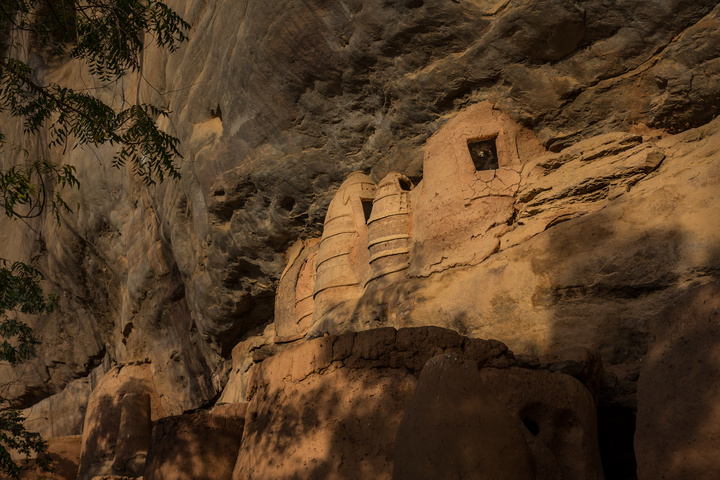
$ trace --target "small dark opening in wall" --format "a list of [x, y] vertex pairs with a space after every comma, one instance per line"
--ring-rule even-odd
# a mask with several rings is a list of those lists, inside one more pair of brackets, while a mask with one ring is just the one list
[[540, 430], [538, 424], [532, 420], [526, 417], [522, 419], [522, 421], [524, 425], [533, 436], [537, 436], [538, 435]]
[[218, 119], [222, 120], [222, 112], [219, 104], [218, 104], [216, 109], [212, 109], [211, 107], [210, 114], [211, 118], [220, 118]]
[[371, 215], [373, 203], [372, 200], [370, 200], [362, 199], [362, 205], [366, 224], [369, 220]]
[[498, 169], [499, 167], [496, 144], [496, 137], [493, 138], [468, 142], [468, 147], [474, 166], [477, 171], [484, 170], [491, 170]]
[[412, 184], [408, 179], [402, 178], [400, 180], [399, 178], [399, 183], [401, 190], [406, 191], [410, 191], [412, 188]]
[[634, 450], [634, 438], [636, 423], [636, 415], [634, 409], [620, 406], [604, 406], [600, 405], [598, 409], [598, 441], [601, 459], [606, 480], [637, 480], [637, 465]]
[[287, 196], [285, 196], [280, 200], [279, 205], [280, 208], [288, 212], [292, 212], [295, 206], [296, 202], [294, 198]]

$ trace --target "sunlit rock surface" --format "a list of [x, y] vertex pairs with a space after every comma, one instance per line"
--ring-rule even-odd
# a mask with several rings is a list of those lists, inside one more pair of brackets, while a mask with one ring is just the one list
[[[57, 312], [32, 321], [43, 343], [37, 359], [18, 368], [0, 367], [3, 394], [27, 412], [35, 429], [59, 438], [79, 434], [105, 374], [142, 364], [163, 415], [171, 416], [216, 404], [244, 402], [253, 365], [309, 336], [382, 327], [439, 325], [472, 337], [499, 339], [517, 354], [540, 357], [578, 346], [599, 353], [605, 373], [598, 387], [600, 404], [630, 410], [641, 407], [635, 394], [646, 351], [656, 348], [647, 333], [660, 313], [693, 286], [713, 281], [720, 273], [720, 197], [720, 122], [714, 119], [720, 107], [720, 9], [715, 1], [676, 2], [526, 1], [346, 0], [254, 2], [213, 0], [205, 2], [169, 2], [192, 26], [189, 42], [172, 55], [148, 48], [141, 72], [98, 90], [105, 101], [155, 102], [173, 111], [164, 127], [182, 141], [181, 180], [146, 187], [128, 170], [109, 167], [109, 149], [49, 151], [44, 137], [20, 139], [20, 126], [4, 117], [1, 130], [29, 152], [0, 158], [2, 168], [42, 153], [78, 167], [81, 190], [64, 192], [74, 210], [59, 227], [49, 213], [24, 225], [0, 218], [0, 256], [31, 262], [45, 273], [47, 290], [61, 293]], [[382, 234], [367, 231], [379, 243], [366, 247], [368, 257], [351, 260], [368, 268], [359, 274], [356, 294], [327, 315], [316, 308], [316, 269], [328, 207], [346, 178], [358, 170], [379, 187], [392, 171], [409, 180], [405, 218]], [[40, 81], [67, 82], [76, 88], [101, 87], [79, 64], [32, 57]], [[379, 250], [408, 249], [387, 274], [379, 276]], [[496, 138], [497, 167], [478, 171], [487, 158], [487, 138]]]

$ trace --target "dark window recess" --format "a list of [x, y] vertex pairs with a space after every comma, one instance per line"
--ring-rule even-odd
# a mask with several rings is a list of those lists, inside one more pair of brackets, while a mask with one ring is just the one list
[[496, 144], [496, 137], [494, 138], [468, 142], [468, 148], [474, 165], [476, 170], [491, 170], [498, 169], [499, 167]]
[[410, 191], [412, 188], [412, 184], [408, 179], [402, 178], [400, 180], [399, 178], [399, 183], [401, 190], [406, 191]]
[[370, 200], [362, 199], [362, 205], [366, 224], [369, 220], [371, 215], [373, 203], [372, 200]]
[[525, 416], [522, 421], [524, 425], [527, 429], [533, 436], [537, 436], [539, 433], [539, 427], [537, 423], [530, 419], [526, 417]]

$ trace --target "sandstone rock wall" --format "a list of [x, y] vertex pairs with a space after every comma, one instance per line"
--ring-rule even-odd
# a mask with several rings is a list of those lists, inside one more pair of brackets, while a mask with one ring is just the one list
[[638, 420], [635, 444], [638, 457], [638, 473], [641, 478], [662, 478], [687, 479], [701, 477], [720, 468], [713, 446], [717, 437], [717, 402], [719, 386], [716, 375], [718, 360], [718, 319], [720, 315], [720, 298], [719, 279], [690, 290], [667, 308], [649, 324], [650, 336], [648, 351], [640, 373], [638, 388]]
[[[97, 90], [105, 101], [153, 101], [173, 111], [165, 127], [182, 141], [181, 180], [147, 187], [128, 171], [108, 167], [108, 149], [51, 151], [43, 137], [23, 139], [19, 123], [2, 118], [2, 131], [30, 153], [0, 158], [2, 168], [42, 154], [77, 167], [82, 188], [64, 195], [74, 210], [59, 228], [50, 215], [31, 220], [32, 230], [0, 218], [0, 256], [32, 262], [46, 274], [48, 291], [61, 292], [59, 310], [45, 318], [31, 319], [43, 343], [38, 359], [15, 369], [0, 365], [2, 392], [30, 414], [36, 428], [52, 435], [79, 435], [82, 413], [57, 420], [55, 412], [82, 411], [104, 372], [139, 362], [147, 366], [164, 415], [177, 415], [200, 407], [244, 400], [251, 365], [307, 335], [390, 326], [440, 325], [478, 338], [498, 338], [520, 354], [541, 355], [580, 345], [600, 352], [606, 371], [601, 400], [634, 409], [641, 360], [648, 347], [648, 322], [688, 289], [716, 277], [720, 268], [718, 221], [718, 109], [720, 94], [720, 8], [716, 1], [670, 2], [536, 1], [344, 0], [251, 2], [214, 0], [203, 2], [169, 2], [192, 25], [189, 42], [171, 56], [150, 47], [144, 55], [142, 74], [102, 86], [77, 63], [30, 56], [39, 78]], [[406, 175], [415, 187], [408, 195], [416, 244], [399, 276], [375, 279], [329, 323], [309, 321], [310, 291], [314, 291], [312, 237], [321, 237], [327, 208], [346, 176], [361, 170], [376, 184], [393, 171]], [[469, 145], [496, 137], [498, 167], [492, 174], [474, 171]], [[285, 252], [298, 238], [304, 241], [300, 264]], [[294, 305], [274, 304], [277, 284], [280, 298], [293, 298]], [[285, 293], [281, 278], [296, 283]]]

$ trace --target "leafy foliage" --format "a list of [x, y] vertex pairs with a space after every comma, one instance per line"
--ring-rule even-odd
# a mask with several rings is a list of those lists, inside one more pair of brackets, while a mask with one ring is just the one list
[[[172, 52], [185, 40], [189, 25], [161, 1], [153, 0], [0, 0], [0, 111], [22, 120], [25, 134], [36, 134], [42, 130], [47, 132], [49, 147], [64, 149], [108, 144], [117, 148], [109, 163], [117, 167], [128, 164], [147, 185], [169, 178], [179, 178], [179, 173], [174, 162], [180, 158], [178, 139], [158, 127], [158, 119], [169, 114], [167, 110], [149, 104], [138, 104], [119, 109], [105, 103], [86, 91], [77, 91], [59, 84], [45, 82], [32, 67], [32, 58], [23, 47], [29, 47], [34, 56], [72, 58], [85, 62], [91, 74], [103, 82], [115, 82], [127, 73], [141, 71], [143, 50], [147, 40]], [[16, 365], [35, 357], [37, 343], [32, 330], [22, 319], [23, 314], [40, 314], [50, 312], [56, 303], [56, 297], [45, 296], [41, 287], [42, 273], [25, 264], [0, 259], [0, 361]], [[74, 166], [55, 163], [46, 158], [35, 158], [23, 164], [0, 169], [0, 202], [7, 218], [23, 220], [37, 216], [49, 208], [59, 221], [61, 212], [71, 210], [60, 195], [63, 186], [78, 187]], [[0, 397], [0, 472], [18, 479], [20, 469], [8, 451], [15, 450], [28, 456], [33, 452], [38, 453], [38, 465], [47, 468], [46, 445], [40, 436], [24, 429], [22, 415]], [[0, 133], [0, 151], [18, 147], [11, 143]], [[29, 159], [28, 151], [21, 151]]]
[[[97, 146], [107, 143], [121, 147], [112, 160], [113, 165], [120, 166], [130, 163], [146, 184], [162, 181], [166, 175], [175, 178], [180, 177], [173, 160], [181, 157], [178, 148], [178, 140], [158, 127], [157, 120], [170, 112], [152, 105], [140, 104], [118, 111], [86, 92], [79, 92], [57, 84], [42, 84], [35, 79], [34, 71], [24, 60], [8, 54], [0, 58], [0, 107], [23, 119], [26, 133], [34, 133], [44, 126], [49, 128], [51, 146]], [[102, 80], [109, 82], [140, 69], [145, 33], [149, 34], [158, 46], [174, 51], [186, 37], [184, 31], [190, 26], [162, 2], [146, 0], [11, 0], [0, 3], [0, 37], [10, 38], [13, 33], [26, 31], [53, 54], [70, 56], [86, 61], [91, 72]]]
[[21, 262], [15, 262], [11, 264], [6, 260], [0, 258], [0, 314], [0, 336], [4, 340], [0, 345], [0, 358], [14, 366], [35, 356], [35, 346], [37, 342], [32, 333], [32, 329], [18, 318], [17, 314], [35, 314], [48, 313], [52, 311], [57, 302], [57, 297], [53, 295], [46, 297], [39, 283], [44, 278], [39, 271]]
[[[53, 295], [46, 297], [40, 285], [42, 274], [35, 269], [21, 262], [10, 263], [0, 258], [0, 339], [0, 359], [14, 366], [35, 357], [37, 342], [30, 327], [20, 319], [19, 314], [38, 314], [51, 312], [56, 305], [57, 297]], [[42, 468], [49, 469], [49, 459], [45, 454], [47, 445], [39, 434], [26, 430], [23, 425], [24, 417], [17, 410], [7, 407], [7, 401], [0, 396], [0, 406], [5, 407], [0, 410], [0, 472], [4, 472], [12, 478], [18, 478], [21, 468], [12, 459], [9, 450], [14, 450], [29, 457], [32, 451], [39, 453], [37, 463]]]
[[[0, 472], [4, 472], [14, 479], [18, 479], [22, 469], [13, 459], [8, 449], [14, 450], [24, 455], [28, 456], [33, 452], [44, 453], [47, 449], [47, 444], [38, 433], [28, 431], [24, 428], [23, 423], [25, 419], [17, 410], [11, 409], [0, 410], [0, 444], [4, 445], [4, 448], [0, 448]], [[51, 471], [50, 460], [48, 456], [42, 454], [38, 456], [37, 465], [44, 470]]]
[[[62, 198], [59, 190], [50, 193], [46, 187], [46, 182], [61, 187], [66, 185], [73, 187], [79, 185], [75, 176], [75, 167], [70, 165], [60, 165], [44, 160], [38, 160], [27, 166], [14, 166], [0, 173], [0, 201], [7, 217], [27, 219], [39, 216], [46, 207], [50, 208], [59, 223], [61, 211], [69, 212], [70, 208]], [[47, 195], [52, 195], [48, 205]]]

